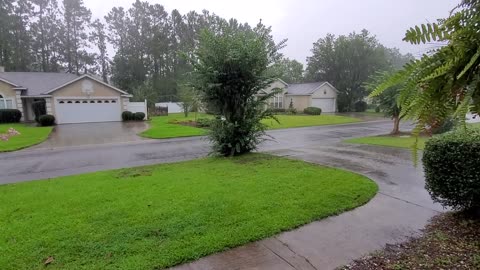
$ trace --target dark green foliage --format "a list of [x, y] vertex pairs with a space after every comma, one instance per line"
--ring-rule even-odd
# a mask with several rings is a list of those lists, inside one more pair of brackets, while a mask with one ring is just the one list
[[306, 108], [305, 108], [303, 112], [305, 113], [303, 114], [316, 115], [321, 115], [321, 111], [322, 112], [321, 108], [313, 107], [308, 107]]
[[444, 206], [464, 210], [480, 208], [480, 130], [465, 130], [446, 133], [432, 138], [426, 144], [422, 160], [424, 167], [426, 183], [426, 187], [434, 201], [441, 203]]
[[357, 101], [357, 103], [356, 101], [354, 105], [355, 111], [356, 112], [364, 112], [366, 111], [368, 106], [366, 102], [364, 101]]
[[34, 113], [35, 117], [35, 120], [38, 124], [39, 120], [39, 117], [46, 114], [47, 113], [46, 108], [46, 101], [42, 99], [43, 100], [40, 100], [32, 102], [32, 109]]
[[22, 114], [19, 110], [15, 109], [0, 109], [0, 124], [5, 123], [16, 123], [20, 122], [20, 121]]
[[454, 129], [456, 125], [456, 123], [455, 119], [454, 119], [450, 117], [450, 118], [445, 119], [442, 124], [441, 124], [437, 127], [432, 129], [432, 134], [442, 134], [450, 131]]
[[145, 113], [141, 112], [135, 112], [133, 115], [133, 120], [138, 121], [143, 121], [145, 117]]
[[273, 83], [276, 77], [267, 75], [267, 66], [277, 58], [279, 48], [283, 46], [284, 41], [278, 45], [271, 43], [270, 29], [260, 24], [255, 29], [241, 28], [237, 25], [224, 26], [219, 33], [204, 31], [201, 36], [199, 45], [191, 62], [194, 67], [194, 73], [196, 81], [195, 88], [199, 91], [204, 103], [214, 112], [216, 117], [212, 121], [209, 138], [212, 142], [213, 152], [225, 156], [239, 155], [256, 149], [257, 145], [264, 140], [266, 126], [260, 120], [272, 117], [271, 111], [266, 108], [267, 102], [276, 92], [260, 96], [256, 96], [258, 92]]
[[123, 111], [121, 117], [122, 115], [122, 120], [125, 121], [129, 121], [134, 120], [134, 114], [132, 112], [128, 111]]
[[406, 64], [404, 68], [384, 78], [370, 96], [376, 96], [393, 87], [401, 85], [397, 102], [402, 106], [400, 115], [415, 121], [416, 126], [413, 130], [413, 135], [418, 135], [424, 132], [428, 133], [437, 128], [448, 118], [453, 116], [459, 121], [465, 121], [465, 114], [470, 110], [477, 112], [480, 110], [480, 45], [478, 35], [480, 31], [480, 0], [463, 0], [451, 13], [447, 19], [439, 19], [436, 24], [429, 24], [417, 26], [407, 31], [404, 40], [413, 44], [427, 43], [431, 40], [440, 40], [445, 44], [430, 51], [419, 59]]
[[55, 117], [52, 115], [46, 114], [39, 117], [38, 121], [41, 126], [53, 126], [55, 123]]
[[196, 126], [202, 128], [209, 128], [212, 124], [212, 119], [206, 118], [198, 118], [196, 121]]
[[396, 49], [389, 49], [379, 43], [376, 37], [372, 35], [366, 30], [363, 30], [359, 33], [354, 32], [346, 36], [342, 35], [337, 37], [330, 34], [314, 43], [311, 56], [307, 58], [307, 63], [306, 76], [309, 81], [327, 81], [333, 85], [338, 89], [337, 106], [339, 112], [354, 111], [354, 101], [363, 99], [367, 94], [364, 84], [369, 78], [372, 75], [379, 71], [402, 65], [414, 56], [408, 55], [403, 55]]
[[287, 112], [287, 110], [283, 108], [270, 108], [270, 111], [274, 114], [282, 114]]
[[299, 83], [303, 82], [304, 78], [303, 79], [304, 69], [303, 64], [295, 60], [292, 60], [288, 58], [283, 58], [268, 68], [268, 73], [281, 79], [287, 83]]
[[375, 112], [378, 113], [381, 111], [380, 106], [376, 106], [375, 108]]

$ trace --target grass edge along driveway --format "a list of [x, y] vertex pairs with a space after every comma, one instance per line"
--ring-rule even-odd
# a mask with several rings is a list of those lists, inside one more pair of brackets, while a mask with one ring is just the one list
[[[345, 140], [342, 142], [357, 144], [362, 144], [378, 146], [382, 146], [398, 148], [406, 148], [411, 149], [415, 141], [415, 137], [411, 136], [401, 136], [383, 135], [378, 136], [374, 136], [354, 138]], [[429, 139], [426, 137], [418, 137], [418, 149], [423, 150], [425, 146], [425, 142]]]
[[[175, 121], [183, 121], [194, 120], [195, 118], [194, 114], [190, 113], [188, 117], [184, 117], [183, 113], [174, 113], [167, 116], [160, 116], [152, 117], [150, 124], [150, 128], [139, 134], [141, 136], [154, 139], [160, 139], [206, 135], [207, 130], [205, 129], [173, 123]], [[278, 123], [272, 119], [266, 119], [262, 121], [271, 129], [280, 129], [306, 127], [312, 126], [331, 125], [361, 122], [360, 119], [351, 117], [334, 115], [323, 114], [319, 116], [309, 115], [276, 115], [280, 122]], [[196, 116], [199, 118], [210, 118], [210, 115], [200, 113]]]
[[316, 220], [341, 213], [367, 203], [378, 191], [377, 185], [366, 177], [350, 172], [289, 159], [261, 154], [251, 154], [234, 158], [205, 158], [191, 161], [99, 172], [0, 186], [0, 269], [45, 269], [44, 262], [49, 256], [54, 259], [47, 269], [159, 269], [197, 259], [207, 255], [271, 236]]
[[0, 140], [0, 152], [9, 152], [18, 150], [26, 148], [40, 143], [46, 140], [54, 127], [39, 127], [31, 126], [19, 123], [13, 123], [11, 124], [0, 124], [0, 133], [6, 133], [9, 128], [13, 128], [22, 134], [10, 137], [8, 141], [4, 141]]

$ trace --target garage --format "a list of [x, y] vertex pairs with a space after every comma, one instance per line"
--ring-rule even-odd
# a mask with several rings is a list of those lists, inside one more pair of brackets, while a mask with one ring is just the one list
[[112, 97], [113, 98], [97, 99], [93, 98], [89, 99], [79, 99], [57, 98], [55, 104], [55, 109], [57, 117], [57, 124], [75, 123], [98, 122], [121, 121], [121, 108], [119, 99]]
[[322, 109], [322, 112], [330, 113], [331, 112], [335, 112], [335, 99], [333, 98], [312, 98], [312, 102], [311, 106], [313, 107], [317, 107]]

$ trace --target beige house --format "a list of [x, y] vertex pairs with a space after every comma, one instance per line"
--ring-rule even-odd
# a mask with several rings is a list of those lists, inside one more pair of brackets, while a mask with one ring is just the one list
[[269, 93], [274, 89], [280, 89], [281, 91], [272, 98], [269, 105], [273, 108], [288, 109], [291, 102], [297, 111], [302, 111], [307, 107], [316, 107], [321, 108], [323, 112], [329, 113], [336, 112], [337, 107], [336, 104], [338, 90], [328, 82], [305, 83], [297, 84], [288, 84], [281, 80], [276, 80], [271, 86], [261, 92]]
[[70, 123], [121, 121], [121, 113], [129, 108], [129, 102], [131, 95], [126, 92], [112, 86], [90, 75], [86, 75], [78, 76], [73, 74], [63, 73], [25, 72], [0, 72], [0, 109], [5, 108], [19, 109], [22, 113], [22, 121], [34, 121], [34, 114], [32, 108], [32, 102], [40, 100], [45, 100], [47, 114], [51, 114], [55, 116], [57, 124]]

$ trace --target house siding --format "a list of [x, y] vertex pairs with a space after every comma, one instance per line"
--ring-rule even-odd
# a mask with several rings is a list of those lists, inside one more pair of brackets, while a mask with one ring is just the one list
[[311, 97], [309, 96], [304, 96], [286, 95], [285, 98], [285, 104], [286, 108], [288, 108], [290, 104], [291, 100], [293, 103], [293, 105], [295, 109], [299, 112], [303, 111], [305, 108], [309, 107], [311, 102], [310, 101]]
[[[55, 114], [55, 99], [58, 98], [70, 97], [71, 98], [86, 98], [88, 97], [93, 99], [100, 97], [113, 97], [118, 98], [120, 103], [120, 108], [125, 108], [124, 103], [128, 103], [129, 98], [121, 98], [121, 93], [109, 87], [89, 78], [84, 78], [80, 80], [52, 92], [51, 109], [52, 113]], [[93, 92], [89, 95], [83, 91], [85, 81], [87, 81], [91, 84]]]
[[16, 96], [17, 96], [16, 92], [13, 88], [12, 85], [6, 83], [2, 81], [0, 81], [0, 95], [1, 95], [5, 98], [12, 99], [13, 101], [13, 106], [17, 107], [16, 106], [18, 102]]
[[337, 96], [337, 94], [334, 88], [327, 84], [325, 84], [322, 86], [313, 93], [311, 97], [314, 98], [336, 98]]

